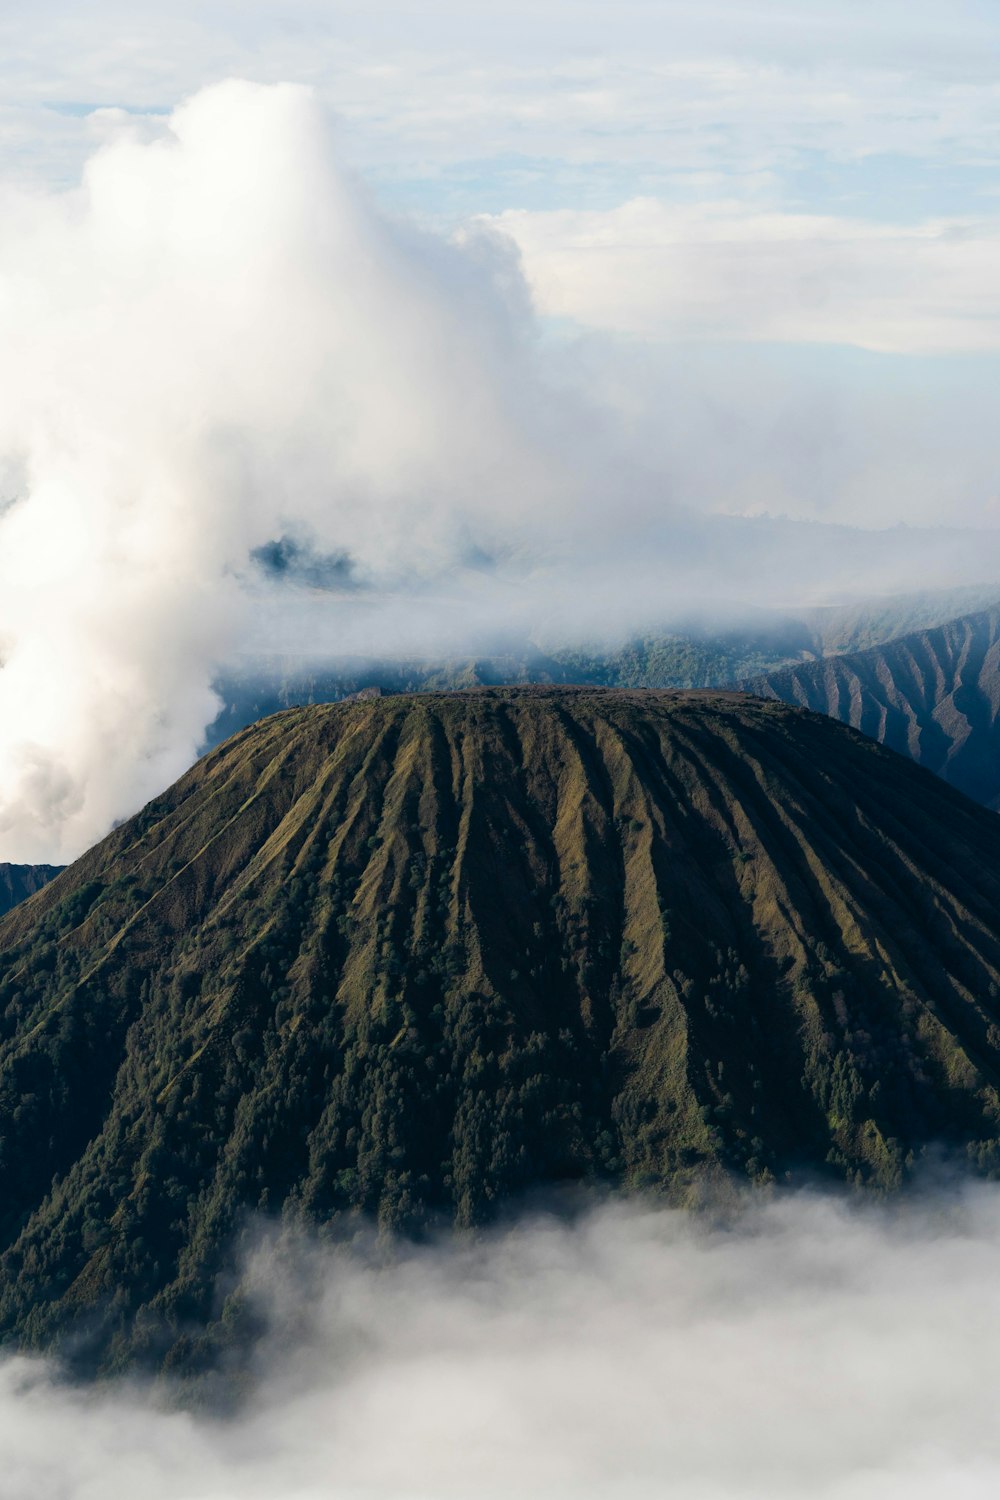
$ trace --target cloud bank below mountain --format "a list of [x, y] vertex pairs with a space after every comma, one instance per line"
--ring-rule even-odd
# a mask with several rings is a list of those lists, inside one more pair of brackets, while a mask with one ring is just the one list
[[257, 1500], [356, 1500], [495, 1500], [515, 1494], [544, 1500], [637, 1500], [674, 1494], [689, 1500], [872, 1500], [992, 1497], [1000, 1480], [993, 1366], [1000, 1326], [1000, 1197], [995, 1187], [965, 1188], [884, 1209], [806, 1194], [746, 1208], [742, 1216], [710, 1225], [680, 1213], [638, 1206], [601, 1208], [573, 1226], [540, 1218], [479, 1241], [414, 1252], [392, 1266], [289, 1239], [266, 1241], [249, 1267], [245, 1288], [268, 1328], [256, 1352], [256, 1393], [237, 1417], [195, 1416], [137, 1388], [65, 1386], [46, 1362], [14, 1357], [0, 1366], [0, 1430], [5, 1456], [5, 1493], [18, 1500]]

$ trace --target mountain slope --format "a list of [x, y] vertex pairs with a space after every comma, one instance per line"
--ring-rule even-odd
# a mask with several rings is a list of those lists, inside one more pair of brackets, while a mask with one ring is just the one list
[[754, 691], [836, 717], [932, 770], [954, 786], [989, 807], [1000, 809], [1000, 607], [950, 621], [937, 629], [918, 632], [872, 650], [786, 667], [754, 683]]
[[496, 689], [288, 710], [236, 736], [0, 924], [0, 1320], [28, 1345], [72, 1332], [72, 1349], [108, 1366], [139, 1356], [192, 1363], [238, 1323], [239, 1304], [214, 1302], [214, 1281], [247, 1207], [348, 1227], [361, 1214], [391, 1230], [480, 1221], [528, 1188], [577, 1180], [660, 1187], [682, 1202], [707, 1178], [759, 1181], [805, 1172], [892, 1188], [927, 1143], [944, 1142], [987, 1170], [1000, 1160], [1000, 847], [995, 819], [920, 769], [827, 719], [740, 695]]

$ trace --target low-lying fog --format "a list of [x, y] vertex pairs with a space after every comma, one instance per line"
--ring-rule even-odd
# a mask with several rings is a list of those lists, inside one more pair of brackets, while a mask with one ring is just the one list
[[881, 1208], [807, 1193], [758, 1205], [725, 1224], [641, 1205], [600, 1207], [576, 1224], [534, 1218], [484, 1240], [415, 1252], [389, 1268], [303, 1242], [263, 1245], [248, 1269], [247, 1285], [265, 1313], [268, 1331], [255, 1354], [256, 1393], [236, 1418], [192, 1414], [135, 1387], [65, 1385], [45, 1361], [10, 1357], [0, 1369], [1, 1490], [7, 1500], [415, 1500], [682, 1496], [686, 1500], [872, 1500], [992, 1497], [1000, 1490], [1000, 1430], [996, 1368], [1000, 1337], [1000, 1187], [970, 1186]]

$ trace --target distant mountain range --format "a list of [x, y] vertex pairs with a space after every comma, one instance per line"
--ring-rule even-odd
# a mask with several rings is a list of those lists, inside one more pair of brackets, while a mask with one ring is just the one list
[[0, 863], [0, 916], [41, 888], [57, 874], [64, 867], [44, 864], [34, 865]]
[[616, 645], [527, 641], [509, 642], [501, 649], [439, 658], [380, 659], [355, 656], [314, 660], [280, 655], [251, 660], [216, 684], [225, 707], [207, 733], [207, 749], [261, 717], [294, 705], [335, 701], [374, 688], [391, 693], [533, 683], [576, 684], [637, 688], [692, 688], [741, 686], [785, 664], [811, 661], [831, 653], [855, 652], [881, 645], [913, 631], [931, 629], [963, 613], [997, 603], [1000, 595], [995, 585], [872, 599], [852, 605], [794, 611], [745, 611], [731, 620], [684, 618]]
[[251, 664], [218, 684], [226, 706], [208, 733], [209, 746], [265, 715], [293, 705], [337, 701], [362, 691], [392, 693], [537, 683], [639, 688], [735, 687], [834, 716], [918, 762], [991, 809], [1000, 809], [1000, 605], [994, 588], [967, 588], [786, 614], [761, 612], [726, 627], [691, 620], [613, 648], [524, 644], [496, 654], [436, 660], [385, 660], [350, 658], [311, 664], [280, 657]]
[[387, 1233], [481, 1223], [528, 1191], [576, 1183], [648, 1188], [684, 1204], [713, 1183], [824, 1179], [886, 1190], [902, 1184], [925, 1148], [944, 1146], [983, 1171], [1000, 1170], [1000, 853], [994, 817], [920, 768], [827, 718], [738, 694], [479, 689], [288, 710], [237, 734], [0, 924], [0, 1327], [29, 1346], [59, 1341], [70, 1357], [109, 1370], [139, 1359], [196, 1370], [239, 1334], [248, 1314], [237, 1293], [220, 1293], [248, 1209], [326, 1225], [337, 1235], [374, 1223]]
[[989, 808], [1000, 809], [1000, 608], [996, 607], [929, 629], [920, 630], [871, 649], [788, 666], [752, 682], [754, 691], [836, 717], [925, 766]]

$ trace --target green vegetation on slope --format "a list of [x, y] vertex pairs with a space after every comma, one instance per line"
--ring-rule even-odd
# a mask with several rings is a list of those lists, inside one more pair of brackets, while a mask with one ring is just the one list
[[989, 1172], [1000, 1158], [1000, 856], [996, 820], [929, 775], [832, 721], [740, 695], [494, 689], [288, 710], [236, 736], [0, 924], [0, 1318], [7, 1333], [39, 1345], [61, 1334], [107, 1368], [141, 1355], [191, 1366], [239, 1323], [238, 1303], [215, 1301], [217, 1279], [244, 1211], [257, 1209], [345, 1229], [367, 1215], [389, 1232], [482, 1222], [526, 1189], [572, 1181], [655, 1188], [683, 1203], [708, 1179], [765, 1182], [808, 1171], [884, 1190], [899, 1185], [925, 1144], [943, 1142]]

